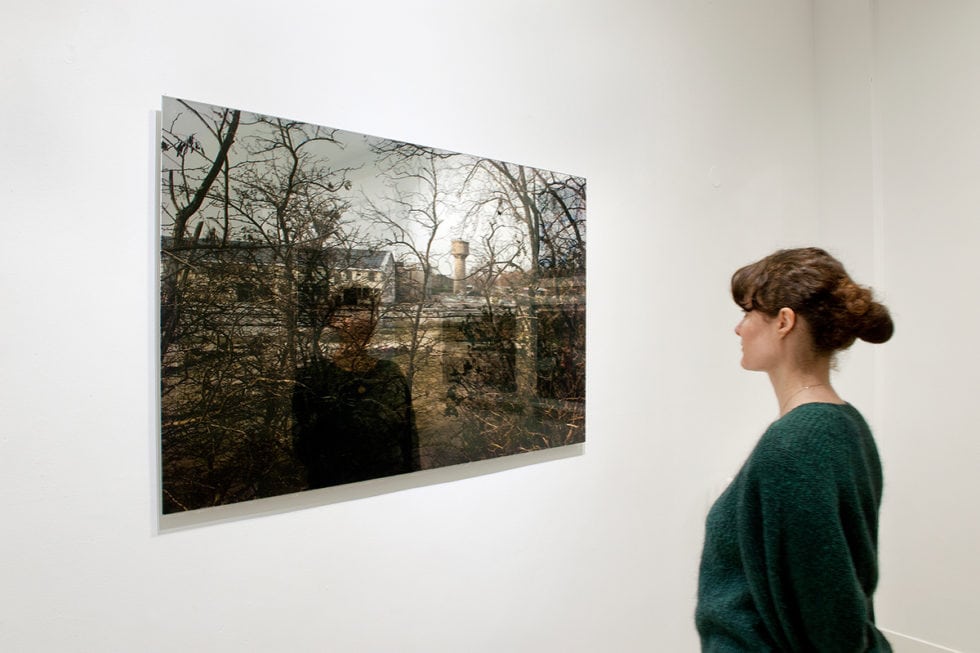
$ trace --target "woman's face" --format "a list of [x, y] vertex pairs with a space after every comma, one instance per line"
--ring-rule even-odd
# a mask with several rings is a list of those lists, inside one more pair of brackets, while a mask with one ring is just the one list
[[778, 320], [757, 310], [745, 311], [742, 320], [736, 325], [735, 332], [741, 339], [742, 357], [741, 364], [744, 369], [755, 371], [766, 371], [772, 368], [776, 362], [779, 351]]

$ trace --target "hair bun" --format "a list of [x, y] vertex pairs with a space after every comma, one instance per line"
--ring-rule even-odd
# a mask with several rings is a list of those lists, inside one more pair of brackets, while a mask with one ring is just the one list
[[863, 325], [856, 335], [862, 340], [874, 344], [879, 344], [888, 341], [892, 336], [894, 332], [894, 323], [887, 308], [883, 305], [877, 302], [871, 302], [864, 314]]
[[836, 294], [848, 316], [844, 321], [852, 323], [853, 335], [861, 340], [874, 344], [880, 344], [890, 339], [894, 330], [894, 326], [888, 310], [883, 304], [874, 301], [871, 289], [857, 284], [847, 277], [840, 281]]

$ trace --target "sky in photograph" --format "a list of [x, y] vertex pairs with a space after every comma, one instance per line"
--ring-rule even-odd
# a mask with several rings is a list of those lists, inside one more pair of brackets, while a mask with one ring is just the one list
[[[361, 233], [380, 238], [382, 234], [360, 217], [371, 202], [382, 208], [391, 207], [391, 215], [399, 215], [388, 198], [395, 194], [383, 172], [379, 158], [370, 145], [382, 142], [381, 138], [328, 127], [337, 143], [321, 142], [314, 144], [311, 150], [319, 155], [329, 168], [336, 170], [346, 169], [350, 188], [339, 190], [338, 195], [351, 204], [344, 216], [344, 222]], [[441, 221], [433, 247], [433, 260], [441, 273], [449, 275], [452, 271], [452, 260], [449, 254], [452, 239], [470, 240], [472, 255], [478, 255], [480, 242], [494, 216], [493, 205], [475, 211], [462, 198], [442, 203], [439, 214]], [[213, 156], [218, 150], [218, 142], [197, 116], [175, 98], [163, 97], [162, 125], [164, 132], [170, 131], [184, 138], [194, 134], [206, 155]], [[246, 124], [254, 114], [243, 112], [232, 160], [244, 156], [243, 140], [259, 128]], [[440, 186], [451, 190], [462, 188], [464, 174], [445, 169], [440, 172]], [[426, 228], [408, 219], [399, 223], [412, 230], [418, 244], [429, 236]], [[224, 108], [200, 103], [187, 102], [206, 118]], [[163, 151], [162, 164], [164, 170], [174, 167], [177, 162], [172, 152]], [[161, 215], [161, 225], [165, 234], [171, 225], [165, 211]], [[408, 193], [417, 189], [402, 181], [399, 190]], [[449, 192], [445, 197], [450, 200], [455, 193]], [[170, 199], [163, 197], [164, 206]], [[455, 157], [451, 160], [457, 163], [461, 160]]]

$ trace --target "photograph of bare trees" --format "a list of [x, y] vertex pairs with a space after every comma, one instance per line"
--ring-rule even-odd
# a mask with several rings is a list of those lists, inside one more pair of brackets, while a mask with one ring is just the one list
[[162, 512], [191, 510], [584, 442], [585, 437], [586, 181], [581, 177], [243, 111], [168, 97], [163, 99], [161, 142], [160, 349]]

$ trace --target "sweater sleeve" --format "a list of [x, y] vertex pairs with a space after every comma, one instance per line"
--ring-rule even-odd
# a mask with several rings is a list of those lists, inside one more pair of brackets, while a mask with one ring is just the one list
[[825, 421], [810, 423], [784, 419], [769, 430], [746, 466], [746, 476], [738, 502], [736, 528], [750, 590], [762, 620], [781, 651], [853, 652], [867, 650], [871, 606], [855, 565], [868, 551], [874, 556], [874, 538], [862, 530], [862, 504], [848, 439]]

